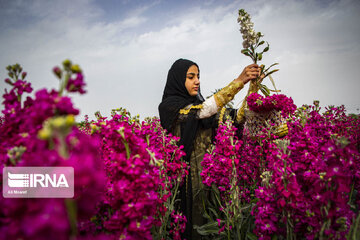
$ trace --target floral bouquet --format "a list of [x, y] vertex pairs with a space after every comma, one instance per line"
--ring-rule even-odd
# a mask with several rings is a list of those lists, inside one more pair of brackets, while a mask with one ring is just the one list
[[286, 96], [282, 94], [277, 94], [264, 97], [259, 94], [255, 92], [250, 94], [247, 99], [248, 109], [245, 109], [245, 113], [246, 119], [245, 128], [249, 135], [254, 136], [258, 135], [259, 132], [262, 131], [262, 127], [268, 128], [270, 132], [280, 137], [287, 135], [288, 131], [287, 124], [283, 121], [296, 111], [296, 106], [293, 102], [292, 98]]
[[247, 99], [247, 102], [250, 110], [257, 113], [262, 112], [270, 111], [274, 110], [281, 111], [283, 117], [287, 117], [290, 114], [294, 113], [295, 109], [296, 111], [296, 106], [295, 106], [291, 97], [288, 97], [282, 94], [278, 94], [265, 97], [265, 98], [259, 94], [257, 93], [251, 93]]
[[[282, 94], [276, 94], [271, 96], [270, 92], [278, 93], [273, 80], [271, 74], [276, 72], [280, 69], [269, 70], [274, 66], [279, 64], [275, 63], [266, 69], [264, 65], [261, 65], [261, 70], [260, 77], [255, 80], [251, 81], [247, 95], [238, 113], [238, 120], [242, 121], [246, 120], [245, 129], [248, 134], [253, 137], [257, 135], [264, 127], [269, 128], [271, 133], [279, 136], [283, 136], [287, 134], [287, 126], [283, 119], [293, 113], [296, 109], [292, 99]], [[269, 45], [266, 41], [266, 47], [261, 51], [256, 50], [265, 43], [261, 38], [264, 36], [261, 32], [255, 32], [253, 28], [253, 24], [250, 16], [244, 9], [240, 9], [238, 20], [241, 26], [240, 31], [244, 40], [243, 45], [244, 48], [241, 52], [245, 55], [250, 57], [255, 64], [262, 59], [263, 54], [269, 50]], [[261, 82], [267, 77], [269, 77], [274, 87], [274, 90], [270, 89]], [[257, 93], [259, 90], [263, 93], [264, 97]]]

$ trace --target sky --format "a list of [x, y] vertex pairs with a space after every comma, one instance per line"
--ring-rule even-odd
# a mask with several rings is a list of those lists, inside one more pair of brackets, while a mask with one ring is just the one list
[[[322, 108], [331, 105], [345, 105], [348, 113], [360, 113], [360, 79], [359, 75], [360, 63], [360, 0], [354, 0], [209, 0], [185, 0], [181, 1], [169, 0], [64, 0], [60, 1], [34, 0], [0, 0], [0, 94], [10, 87], [2, 81], [7, 77], [6, 65], [17, 63], [21, 64], [35, 91], [43, 88], [58, 89], [59, 82], [52, 72], [53, 67], [61, 64], [65, 58], [80, 65], [84, 72], [87, 92], [85, 95], [69, 94], [80, 113], [77, 119], [82, 120], [85, 114], [94, 120], [94, 113], [99, 110], [103, 116], [109, 116], [112, 109], [122, 107], [128, 109], [132, 115], [140, 114], [140, 118], [158, 116], [158, 108], [166, 81], [167, 73], [173, 62], [180, 58], [190, 59], [198, 64], [201, 72], [201, 90], [204, 97], [212, 95], [214, 91], [227, 85], [243, 71], [244, 67], [252, 63], [250, 58], [242, 54], [242, 38], [237, 21], [238, 10], [243, 8], [251, 15], [255, 31], [264, 33], [263, 39], [270, 44], [270, 51], [264, 54], [261, 63], [267, 65], [278, 62], [280, 71], [272, 75], [277, 88], [283, 93], [293, 98], [296, 105], [312, 104], [313, 100], [319, 100]], [[247, 93], [248, 84], [237, 95], [234, 102], [237, 107]], [[265, 78], [264, 83], [271, 87], [270, 81]]]

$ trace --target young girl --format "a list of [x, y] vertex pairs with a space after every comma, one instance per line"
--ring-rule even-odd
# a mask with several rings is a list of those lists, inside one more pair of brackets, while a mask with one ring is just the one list
[[209, 98], [205, 100], [201, 94], [200, 89], [200, 71], [198, 65], [191, 61], [184, 59], [179, 59], [173, 64], [168, 73], [167, 80], [159, 110], [160, 118], [162, 127], [180, 138], [179, 145], [184, 145], [185, 160], [190, 166], [189, 174], [186, 177], [185, 181], [180, 190], [180, 206], [187, 219], [186, 229], [183, 237], [189, 240], [193, 238], [200, 239], [200, 237], [193, 228], [193, 225], [200, 226], [204, 224], [203, 217], [203, 200], [205, 196], [200, 175], [201, 169], [201, 162], [207, 149], [211, 143], [213, 134], [218, 125], [219, 121], [223, 121], [226, 117], [230, 117], [237, 123], [237, 111], [234, 109], [228, 109], [224, 107], [242, 89], [246, 83], [259, 77], [260, 71], [260, 67], [256, 64], [252, 64], [244, 68], [241, 74], [228, 85]]

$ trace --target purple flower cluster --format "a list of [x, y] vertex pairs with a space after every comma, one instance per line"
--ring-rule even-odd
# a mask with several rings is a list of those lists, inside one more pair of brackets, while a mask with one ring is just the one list
[[79, 92], [80, 94], [84, 94], [87, 92], [84, 89], [85, 85], [86, 85], [83, 79], [84, 79], [83, 75], [80, 71], [79, 73], [76, 73], [76, 77], [74, 78], [70, 78], [66, 86], [67, 91], [70, 92]]
[[168, 191], [178, 182], [178, 179], [183, 179], [188, 173], [188, 167], [186, 163], [180, 159], [186, 154], [181, 150], [183, 147], [178, 147], [176, 143], [179, 141], [179, 138], [167, 133], [161, 126], [159, 118], [154, 118], [143, 121], [141, 125], [141, 135], [146, 141], [149, 149], [155, 154], [155, 158], [163, 161], [161, 167], [162, 172], [161, 176], [165, 176], [169, 179], [162, 181], [167, 181], [170, 183]]
[[201, 173], [203, 184], [209, 186], [214, 186], [219, 190], [221, 202], [218, 211], [222, 212], [217, 216], [224, 216], [224, 219], [217, 218], [217, 224], [219, 228], [218, 234], [222, 234], [227, 231], [226, 235], [234, 239], [242, 239], [238, 234], [246, 228], [244, 218], [249, 218], [245, 216], [245, 213], [251, 214], [249, 205], [255, 189], [259, 181], [257, 181], [260, 177], [259, 173], [260, 169], [259, 159], [262, 154], [260, 149], [250, 144], [251, 138], [246, 142], [240, 141], [236, 135], [237, 129], [233, 126], [231, 121], [228, 120], [225, 124], [221, 124], [217, 130], [215, 146], [211, 149], [210, 153], [205, 154], [202, 164], [203, 169]]
[[[110, 120], [100, 117], [95, 121], [89, 122], [88, 118], [76, 128], [73, 116], [80, 112], [72, 106], [71, 98], [62, 96], [62, 91], [85, 93], [83, 78], [80, 68], [69, 61], [64, 61], [64, 71], [57, 67], [53, 70], [61, 82], [60, 91], [42, 89], [36, 92], [34, 98], [29, 97], [22, 103], [21, 98], [24, 93], [32, 93], [31, 85], [23, 79], [15, 81], [6, 80], [13, 88], [4, 94], [4, 109], [0, 124], [0, 166], [73, 166], [75, 174], [75, 195], [73, 199], [1, 199], [0, 222], [0, 238], [53, 239], [66, 239], [70, 237], [100, 239], [151, 239], [158, 236], [165, 238], [171, 236], [175, 239], [180, 239], [180, 234], [185, 228], [186, 218], [173, 209], [178, 187], [187, 173], [188, 165], [181, 160], [185, 153], [177, 145], [178, 139], [161, 128], [159, 119], [155, 118], [141, 122], [130, 118], [130, 114], [124, 110], [119, 115], [114, 112]], [[162, 229], [161, 234], [153, 235], [156, 229]]]
[[[263, 156], [268, 152], [267, 146], [261, 146], [257, 144], [255, 140], [250, 139], [246, 139], [246, 141], [239, 140], [236, 134], [237, 130], [229, 120], [226, 123], [219, 126], [217, 130], [215, 146], [210, 153], [205, 154], [204, 159], [202, 162], [203, 170], [201, 174], [204, 185], [211, 186], [213, 183], [221, 192], [228, 193], [231, 188], [231, 180], [235, 179], [239, 194], [240, 200], [244, 202], [250, 202], [250, 195], [254, 192], [254, 188], [260, 180], [261, 171], [267, 165], [265, 161], [262, 161]], [[234, 168], [236, 173], [234, 176]]]
[[202, 162], [201, 163], [203, 170], [200, 175], [201, 175], [203, 184], [209, 186], [213, 184], [222, 192], [230, 191], [231, 186], [230, 182], [231, 182], [233, 163], [234, 161], [237, 165], [239, 162], [239, 158], [236, 154], [241, 146], [242, 142], [237, 141], [235, 137], [236, 128], [225, 124], [224, 124], [219, 126], [216, 137], [215, 147], [210, 153], [206, 153]]
[[[92, 136], [96, 136], [102, 139], [102, 144], [100, 148], [101, 156], [106, 165], [108, 190], [106, 194], [106, 198], [102, 204], [93, 222], [97, 225], [92, 229], [96, 232], [109, 232], [118, 237], [128, 239], [152, 239], [154, 232], [163, 226], [166, 230], [168, 224], [174, 228], [169, 232], [161, 233], [172, 235], [176, 240], [180, 236], [180, 232], [184, 231], [186, 219], [174, 211], [170, 197], [176, 196], [175, 186], [179, 185], [187, 172], [187, 164], [181, 160], [185, 153], [176, 144], [178, 138], [168, 134], [160, 125], [159, 119], [155, 118], [146, 120], [141, 123], [136, 119], [132, 119], [126, 110], [121, 109], [120, 113], [113, 112], [111, 120], [101, 117], [91, 123], [85, 122], [82, 131], [88, 132], [92, 129]], [[173, 221], [167, 218], [173, 215]]]
[[[29, 97], [22, 103], [23, 94], [32, 92], [31, 85], [26, 80], [14, 79], [14, 82], [6, 80], [12, 87], [10, 91], [5, 91], [3, 103], [5, 107], [0, 126], [0, 168], [7, 166], [73, 166], [75, 175], [75, 195], [73, 199], [18, 199], [0, 198], [0, 239], [16, 239], [20, 238], [29, 239], [67, 239], [71, 236], [76, 236], [76, 225], [72, 225], [73, 222], [80, 224], [90, 218], [95, 212], [95, 206], [101, 199], [105, 190], [104, 180], [105, 176], [98, 152], [99, 140], [80, 133], [74, 125], [74, 117], [79, 111], [73, 107], [69, 97], [61, 97], [57, 91], [53, 90], [49, 92], [45, 89], [37, 91], [34, 98]], [[0, 178], [3, 178], [1, 170]]]
[[181, 236], [180, 233], [185, 231], [186, 223], [187, 221], [186, 216], [185, 216], [180, 213], [181, 214], [175, 214], [173, 211], [171, 214], [173, 221], [171, 222], [170, 229], [169, 233], [172, 235], [172, 239], [177, 240], [181, 240]]
[[[179, 138], [167, 133], [167, 131], [161, 127], [160, 120], [159, 118], [149, 118], [142, 122], [141, 127], [141, 135], [146, 141], [150, 152], [154, 153], [154, 156], [160, 166], [160, 179], [161, 183], [159, 186], [158, 191], [162, 204], [158, 205], [158, 217], [157, 215], [158, 225], [161, 225], [160, 229], [169, 227], [167, 221], [170, 221], [170, 229], [169, 233], [172, 238], [180, 240], [180, 233], [185, 231], [186, 217], [180, 213], [172, 209], [174, 208], [174, 201], [176, 198], [179, 185], [182, 184], [185, 177], [188, 173], [189, 166], [181, 159], [185, 154], [182, 150], [182, 146], [178, 147], [177, 144]], [[159, 234], [152, 236], [158, 238], [166, 238], [167, 231], [157, 231]], [[167, 219], [169, 214], [171, 215], [171, 219]], [[164, 235], [160, 234], [164, 232]]]
[[120, 238], [133, 239], [151, 239], [151, 234], [150, 230], [154, 223], [154, 216], [160, 203], [157, 192], [158, 185], [161, 184], [159, 176], [159, 169], [147, 151], [147, 143], [141, 138], [139, 129], [122, 120], [120, 115], [115, 115], [111, 120], [100, 120], [94, 125], [97, 129], [94, 135], [100, 137], [103, 141], [101, 148], [101, 156], [105, 163], [107, 175], [107, 190], [105, 203], [111, 207], [112, 213], [109, 219], [104, 222], [104, 228], [109, 231], [117, 234]]
[[253, 93], [248, 96], [247, 101], [250, 110], [251, 110], [255, 112], [264, 112], [273, 110], [282, 111], [282, 116], [287, 116], [294, 113], [296, 109], [296, 106], [293, 102], [292, 98], [286, 96], [282, 94], [277, 94], [265, 97], [264, 97], [257, 93]]
[[[314, 239], [324, 238], [329, 239], [344, 239], [354, 221], [355, 216], [359, 214], [360, 158], [359, 148], [360, 122], [359, 118], [346, 115], [343, 107], [330, 107], [321, 115], [317, 106], [299, 108], [288, 123], [289, 129], [289, 134], [281, 139], [264, 131], [257, 136], [256, 141], [248, 138], [237, 141], [229, 124], [221, 125], [218, 130], [214, 150], [204, 158], [202, 175], [204, 184], [209, 185], [213, 184], [222, 192], [224, 200], [228, 199], [232, 202], [242, 199], [242, 203], [250, 207], [253, 200], [257, 202], [252, 211], [255, 221], [254, 233], [261, 239], [270, 239], [274, 236]], [[239, 190], [236, 196], [233, 191], [234, 165], [237, 173], [236, 186]], [[229, 218], [221, 221], [226, 225], [231, 225], [233, 220]], [[221, 208], [224, 213], [229, 209]], [[231, 159], [236, 164], [230, 165]]]
[[[343, 239], [350, 228], [357, 208], [353, 209], [351, 204], [359, 202], [359, 195], [355, 196], [355, 200], [350, 198], [359, 188], [359, 173], [360, 155], [354, 142], [350, 140], [344, 135], [339, 135], [347, 124], [346, 117], [343, 111], [337, 109], [335, 114], [328, 112], [323, 115], [314, 110], [304, 110], [308, 115], [305, 123], [299, 118], [290, 123], [290, 132], [285, 146], [280, 147], [272, 143], [272, 151], [266, 156], [266, 160], [272, 163], [267, 170], [273, 173], [268, 185], [258, 189], [256, 195], [259, 199], [255, 211], [257, 231], [261, 239], [269, 239], [272, 234], [285, 235], [284, 229], [280, 228], [279, 222], [283, 224], [290, 223], [293, 227], [293, 234], [310, 239], [320, 238]], [[271, 229], [261, 229], [266, 223]], [[341, 116], [343, 121], [338, 121]], [[276, 210], [282, 208], [282, 212]]]

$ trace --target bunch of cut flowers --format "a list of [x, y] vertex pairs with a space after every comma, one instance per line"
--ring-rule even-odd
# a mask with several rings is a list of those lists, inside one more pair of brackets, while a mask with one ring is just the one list
[[[288, 133], [288, 129], [284, 120], [296, 111], [296, 107], [292, 99], [282, 94], [278, 94], [279, 90], [276, 89], [274, 81], [271, 75], [280, 69], [270, 69], [279, 63], [275, 63], [266, 68], [264, 64], [260, 66], [261, 70], [260, 75], [257, 79], [251, 81], [249, 89], [244, 101], [238, 112], [238, 120], [241, 122], [246, 122], [245, 127], [246, 133], [252, 137], [256, 135], [265, 128], [271, 126], [271, 132], [279, 136], [283, 136]], [[251, 58], [253, 62], [257, 64], [263, 58], [263, 54], [269, 50], [269, 45], [266, 41], [266, 47], [259, 51], [265, 42], [262, 38], [264, 35], [260, 32], [254, 31], [253, 26], [254, 25], [249, 14], [244, 9], [240, 9], [238, 20], [243, 39], [243, 46], [244, 48], [241, 52], [245, 55]], [[266, 85], [262, 83], [267, 76], [270, 79], [274, 89], [270, 89]], [[264, 96], [258, 94], [259, 89]], [[277, 94], [271, 95], [272, 92]]]
[[282, 94], [276, 94], [265, 97], [257, 93], [252, 93], [248, 96], [247, 101], [250, 110], [254, 112], [266, 112], [274, 110], [277, 111], [281, 111], [283, 117], [286, 117], [295, 112], [296, 108], [296, 106], [293, 101], [291, 97], [287, 97], [286, 95]]

